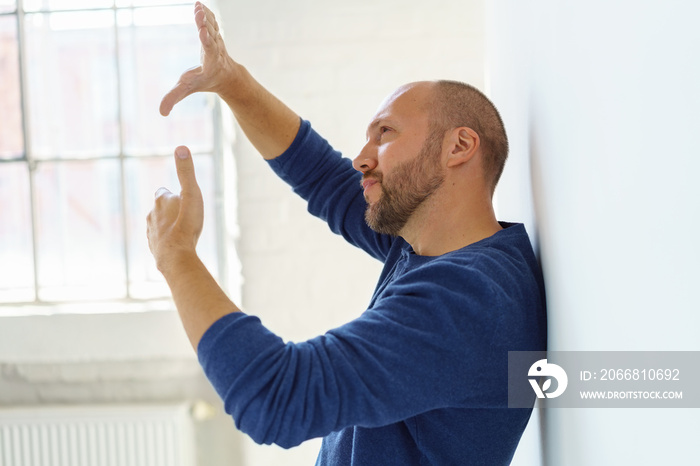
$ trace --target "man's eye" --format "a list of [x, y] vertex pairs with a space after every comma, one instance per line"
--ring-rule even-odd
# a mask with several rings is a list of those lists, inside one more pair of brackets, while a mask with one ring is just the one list
[[386, 126], [380, 126], [378, 129], [377, 135], [376, 138], [379, 141], [381, 141], [383, 137], [384, 134], [392, 130], [390, 128]]

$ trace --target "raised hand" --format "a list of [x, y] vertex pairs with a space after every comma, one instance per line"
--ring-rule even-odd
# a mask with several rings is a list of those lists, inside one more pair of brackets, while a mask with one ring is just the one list
[[174, 88], [167, 93], [163, 98], [160, 105], [160, 114], [167, 117], [175, 105], [186, 97], [196, 92], [220, 92], [224, 87], [226, 80], [230, 80], [237, 72], [235, 63], [228, 54], [214, 14], [200, 2], [195, 3], [195, 22], [199, 32], [199, 38], [202, 46], [201, 59], [201, 65], [190, 69], [183, 73]]
[[272, 159], [280, 155], [290, 146], [296, 135], [300, 126], [300, 117], [257, 82], [244, 66], [236, 62], [228, 55], [214, 14], [198, 1], [195, 5], [195, 22], [197, 26], [202, 47], [201, 64], [184, 72], [173, 89], [164, 96], [160, 105], [160, 113], [166, 117], [175, 105], [190, 94], [204, 91], [217, 93], [233, 113], [240, 127], [248, 138], [265, 159]]
[[175, 157], [177, 173], [181, 188], [181, 193], [177, 195], [162, 187], [157, 190], [154, 207], [147, 217], [147, 232], [149, 247], [156, 260], [156, 264], [161, 271], [165, 273], [173, 262], [180, 260], [183, 254], [196, 254], [195, 249], [203, 224], [203, 201], [201, 191], [196, 181], [192, 157], [188, 147], [180, 146], [175, 151]]
[[147, 217], [147, 231], [149, 247], [155, 258], [158, 268], [164, 276], [171, 290], [174, 302], [192, 346], [196, 350], [203, 334], [213, 323], [224, 315], [238, 310], [221, 289], [196, 254], [196, 245], [203, 226], [203, 203], [201, 191], [196, 181], [192, 157], [188, 147], [180, 146], [175, 151], [175, 160], [178, 178], [182, 189], [178, 196], [165, 188], [157, 189], [154, 207]]

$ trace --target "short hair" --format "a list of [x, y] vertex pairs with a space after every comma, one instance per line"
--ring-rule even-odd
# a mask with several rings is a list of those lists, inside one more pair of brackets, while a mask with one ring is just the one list
[[446, 80], [435, 81], [435, 98], [433, 107], [434, 120], [432, 124], [433, 131], [445, 132], [458, 127], [469, 127], [479, 135], [483, 155], [484, 175], [491, 184], [491, 189], [493, 193], [503, 171], [508, 154], [508, 141], [504, 125], [500, 115], [493, 103], [480, 91], [473, 86], [462, 82]]

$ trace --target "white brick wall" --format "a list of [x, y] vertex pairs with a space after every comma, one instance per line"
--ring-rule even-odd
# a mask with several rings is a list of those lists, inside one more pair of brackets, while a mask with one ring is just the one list
[[[399, 85], [416, 80], [444, 78], [462, 80], [483, 88], [484, 78], [483, 33], [483, 0], [445, 0], [430, 2], [411, 0], [356, 0], [349, 2], [310, 0], [258, 0], [254, 1], [219, 1], [216, 7], [229, 52], [250, 70], [256, 78], [304, 118], [309, 119], [318, 131], [347, 156], [354, 157], [363, 145], [366, 125], [383, 98]], [[379, 264], [332, 235], [324, 224], [307, 213], [303, 202], [296, 198], [284, 184], [276, 178], [243, 136], [239, 135], [234, 147], [238, 179], [240, 237], [238, 243], [243, 275], [242, 306], [245, 311], [259, 316], [267, 326], [285, 339], [296, 341], [311, 337], [352, 319], [363, 311], [374, 287], [380, 268]], [[289, 451], [244, 442], [247, 464], [259, 466], [285, 464], [313, 464], [320, 443], [315, 440]]]

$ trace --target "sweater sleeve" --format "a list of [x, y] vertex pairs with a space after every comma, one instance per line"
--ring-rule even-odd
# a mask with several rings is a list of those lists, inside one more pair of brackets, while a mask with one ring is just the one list
[[224, 402], [226, 411], [233, 416], [238, 428], [259, 443], [275, 443], [285, 448], [351, 426], [376, 427], [393, 423], [430, 410], [448, 407], [480, 408], [507, 406], [507, 349], [493, 345], [508, 339], [496, 333], [511, 326], [503, 324], [502, 319], [512, 305], [486, 277], [473, 269], [469, 274], [455, 272], [455, 268], [438, 261], [433, 265], [406, 273], [390, 285], [374, 307], [355, 320], [306, 342], [286, 344], [263, 326], [258, 318], [236, 312], [219, 320], [204, 335], [198, 349], [199, 358], [205, 372]]
[[294, 191], [308, 202], [308, 211], [326, 222], [334, 233], [342, 235], [348, 242], [362, 249], [381, 261], [385, 260], [394, 238], [373, 232], [366, 224], [364, 217], [366, 206], [361, 186], [361, 174], [352, 167], [352, 162], [333, 149], [327, 141], [314, 131], [308, 121], [303, 120], [300, 128], [292, 144], [283, 154], [269, 162], [272, 169], [286, 182], [291, 185]]

